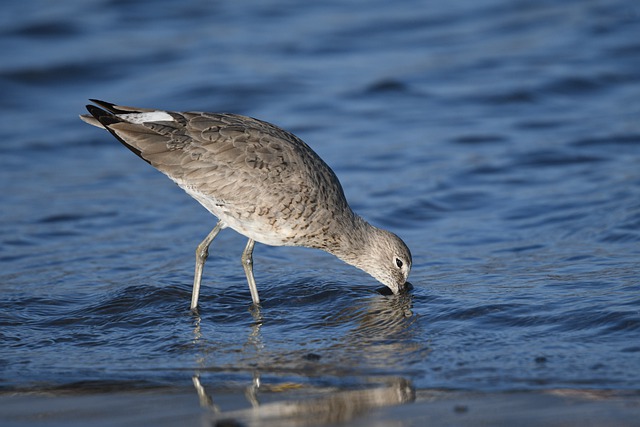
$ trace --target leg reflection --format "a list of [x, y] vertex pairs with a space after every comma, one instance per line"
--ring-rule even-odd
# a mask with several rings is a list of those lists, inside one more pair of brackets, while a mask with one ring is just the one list
[[[258, 408], [260, 404], [258, 398], [258, 394], [261, 383], [259, 367], [260, 354], [264, 348], [264, 344], [261, 329], [264, 319], [259, 305], [254, 304], [249, 308], [253, 321], [250, 326], [250, 330], [242, 349], [242, 354], [248, 355], [254, 354], [255, 362], [249, 364], [255, 366], [252, 382], [244, 391], [245, 398], [254, 408]], [[197, 311], [193, 311], [194, 322], [193, 337], [192, 343], [200, 347], [202, 355], [198, 357], [197, 363], [200, 367], [192, 377], [192, 381], [202, 407], [210, 409], [215, 415], [221, 412], [218, 406], [214, 403], [212, 398], [206, 391], [200, 380], [201, 374], [215, 369], [211, 367], [207, 366], [206, 355], [210, 352], [211, 348], [206, 348], [206, 337], [204, 340], [201, 328], [201, 318]]]
[[212, 399], [206, 392], [204, 388], [201, 384], [199, 377], [199, 375], [194, 375], [192, 378], [193, 383], [199, 398], [200, 406], [204, 408], [210, 408], [215, 415], [221, 412], [218, 406], [214, 404]]

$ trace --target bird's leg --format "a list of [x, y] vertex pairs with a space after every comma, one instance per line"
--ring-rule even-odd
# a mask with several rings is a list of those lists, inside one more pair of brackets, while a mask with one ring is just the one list
[[246, 275], [250, 290], [253, 302], [255, 306], [259, 306], [260, 302], [259, 298], [256, 284], [253, 273], [253, 264], [252, 255], [255, 243], [254, 239], [249, 239], [241, 258], [243, 267]]
[[216, 236], [223, 227], [222, 222], [218, 221], [216, 225], [201, 243], [197, 246], [196, 253], [196, 259], [194, 279], [191, 304], [191, 309], [193, 312], [197, 308], [202, 275], [205, 262], [208, 256], [208, 250], [211, 243]]

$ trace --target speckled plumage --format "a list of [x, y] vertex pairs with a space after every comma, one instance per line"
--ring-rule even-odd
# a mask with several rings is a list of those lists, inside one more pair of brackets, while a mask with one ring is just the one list
[[[219, 219], [219, 225], [206, 245], [202, 243], [198, 250], [207, 252], [208, 246], [220, 229], [229, 227], [250, 238], [243, 260], [250, 286], [253, 278], [251, 266], [252, 240], [269, 245], [301, 246], [322, 249], [367, 272], [396, 292], [404, 285], [411, 266], [411, 255], [405, 244], [396, 235], [372, 226], [354, 213], [349, 206], [337, 177], [325, 162], [306, 144], [293, 134], [263, 121], [235, 114], [194, 112], [171, 112], [120, 106], [100, 101], [91, 100], [102, 108], [91, 105], [86, 106], [91, 115], [80, 116], [84, 121], [98, 127], [105, 128], [133, 152], [169, 177]], [[193, 309], [196, 305], [200, 279], [196, 276], [194, 283]], [[253, 301], [258, 304], [257, 293], [252, 290]]]

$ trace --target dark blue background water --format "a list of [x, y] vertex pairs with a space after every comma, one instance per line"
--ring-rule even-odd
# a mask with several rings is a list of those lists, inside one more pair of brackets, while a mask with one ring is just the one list
[[[3, 1], [0, 28], [0, 297], [0, 390], [23, 390], [189, 386], [194, 372], [210, 387], [244, 387], [259, 375], [263, 384], [289, 383], [344, 389], [402, 376], [417, 387], [489, 391], [556, 388], [639, 389], [640, 373], [640, 5], [630, 1], [355, 1], [351, 2], [243, 1], [44, 1]], [[264, 305], [259, 319], [251, 316], [249, 293], [239, 259], [246, 240], [232, 231], [224, 231], [213, 244], [202, 288], [200, 318], [188, 312], [195, 248], [216, 220], [167, 179], [123, 148], [111, 136], [78, 120], [89, 97], [122, 104], [178, 110], [230, 111], [265, 119], [297, 133], [334, 168], [354, 209], [375, 224], [399, 233], [413, 250], [412, 294], [395, 297], [379, 295], [374, 279], [322, 252], [297, 248], [255, 247], [255, 272]]]

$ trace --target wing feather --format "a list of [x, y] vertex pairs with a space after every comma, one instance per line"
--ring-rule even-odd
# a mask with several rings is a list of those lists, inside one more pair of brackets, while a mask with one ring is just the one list
[[[120, 106], [95, 100], [102, 108], [87, 106], [91, 116], [85, 121], [105, 128], [133, 152], [172, 179], [214, 214], [237, 219], [236, 227], [240, 229], [242, 220], [254, 215], [249, 223], [262, 228], [261, 221], [269, 221], [271, 227], [290, 228], [290, 218], [318, 216], [332, 220], [326, 206], [339, 207], [351, 213], [336, 175], [302, 140], [274, 125], [252, 118], [227, 113], [168, 112]], [[147, 121], [156, 117], [163, 119]]]

